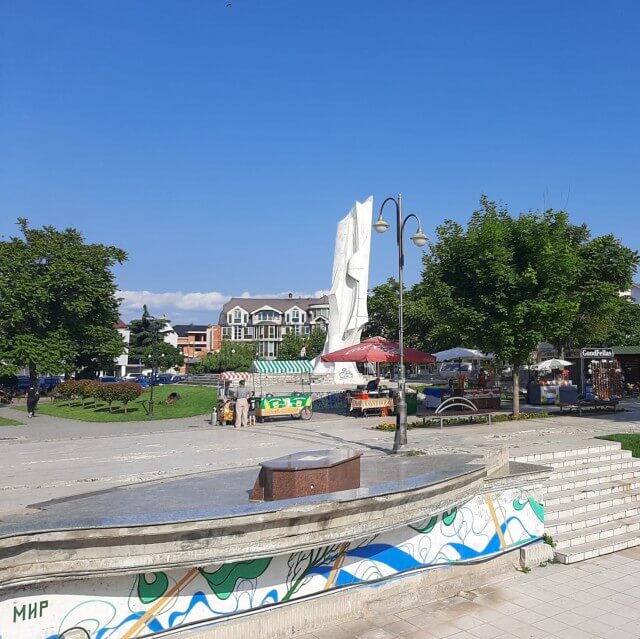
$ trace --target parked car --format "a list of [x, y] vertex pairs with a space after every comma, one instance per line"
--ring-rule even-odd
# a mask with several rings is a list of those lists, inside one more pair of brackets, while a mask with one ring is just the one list
[[476, 372], [472, 364], [468, 362], [446, 362], [441, 365], [439, 372], [439, 377], [442, 379], [455, 379], [460, 375], [465, 375], [469, 380], [475, 377]]
[[180, 381], [180, 376], [174, 374], [166, 373], [161, 373], [156, 376], [158, 383], [163, 385], [168, 384], [172, 384], [176, 383]]
[[58, 385], [63, 381], [63, 377], [59, 376], [43, 376], [39, 378], [39, 388], [41, 393], [49, 393]]
[[99, 382], [104, 383], [115, 383], [123, 381], [123, 379], [119, 377], [111, 376], [103, 376], [98, 379]]

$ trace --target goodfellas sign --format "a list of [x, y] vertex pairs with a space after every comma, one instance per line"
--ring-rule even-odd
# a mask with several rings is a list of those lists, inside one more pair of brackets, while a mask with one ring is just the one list
[[613, 353], [612, 349], [606, 348], [585, 348], [581, 350], [581, 357], [585, 359], [613, 359]]

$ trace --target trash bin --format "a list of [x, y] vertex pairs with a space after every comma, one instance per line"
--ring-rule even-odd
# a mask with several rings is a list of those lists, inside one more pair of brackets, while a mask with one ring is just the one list
[[417, 415], [417, 394], [414, 390], [407, 389], [406, 393], [407, 415]]

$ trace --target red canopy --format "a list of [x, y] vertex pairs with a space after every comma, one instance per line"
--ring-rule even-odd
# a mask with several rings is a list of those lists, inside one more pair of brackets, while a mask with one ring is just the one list
[[[399, 344], [381, 337], [373, 337], [353, 346], [347, 347], [321, 357], [322, 362], [381, 362], [398, 363], [400, 358], [400, 351]], [[436, 356], [408, 347], [403, 348], [405, 363], [413, 364], [422, 363], [436, 363]]]

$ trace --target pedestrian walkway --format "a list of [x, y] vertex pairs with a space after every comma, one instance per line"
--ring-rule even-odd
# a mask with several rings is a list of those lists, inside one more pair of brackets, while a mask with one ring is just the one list
[[297, 639], [515, 639], [638, 639], [640, 635], [640, 547], [567, 566], [559, 564], [536, 568], [529, 573], [521, 573], [475, 590], [461, 593], [457, 596], [388, 614], [333, 625], [309, 634], [297, 635]]

